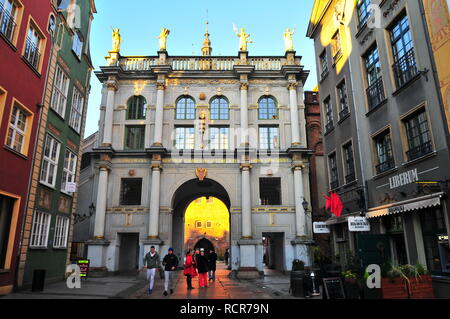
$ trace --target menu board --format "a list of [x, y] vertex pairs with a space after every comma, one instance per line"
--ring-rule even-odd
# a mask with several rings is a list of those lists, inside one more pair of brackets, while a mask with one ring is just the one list
[[324, 298], [329, 299], [346, 299], [345, 296], [343, 284], [341, 278], [337, 277], [335, 278], [325, 278], [323, 279], [324, 287]]
[[77, 263], [80, 268], [80, 277], [87, 277], [89, 272], [89, 270], [90, 260], [78, 260], [78, 262]]

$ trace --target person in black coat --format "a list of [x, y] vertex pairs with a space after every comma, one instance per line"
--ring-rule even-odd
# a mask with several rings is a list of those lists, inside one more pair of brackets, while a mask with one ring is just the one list
[[179, 262], [178, 258], [173, 252], [173, 248], [169, 248], [168, 253], [164, 258], [162, 264], [164, 267], [165, 282], [164, 285], [165, 287], [164, 296], [167, 296], [169, 288], [170, 288], [170, 293], [173, 294], [173, 272], [176, 271]]
[[215, 283], [215, 278], [216, 266], [218, 257], [214, 250], [212, 249], [210, 250], [209, 261], [209, 281], [213, 280]]
[[199, 286], [200, 288], [205, 287], [206, 289], [207, 285], [207, 276], [209, 265], [207, 257], [203, 249], [200, 251], [200, 255], [197, 258], [197, 268], [199, 276]]

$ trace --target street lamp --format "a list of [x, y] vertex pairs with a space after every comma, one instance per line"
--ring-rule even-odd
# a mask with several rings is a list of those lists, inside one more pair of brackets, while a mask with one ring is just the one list
[[309, 203], [305, 200], [307, 199], [303, 198], [302, 206], [303, 206], [305, 213], [308, 213], [309, 211]]

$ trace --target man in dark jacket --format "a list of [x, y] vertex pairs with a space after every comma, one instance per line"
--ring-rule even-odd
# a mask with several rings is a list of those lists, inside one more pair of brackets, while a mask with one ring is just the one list
[[209, 281], [213, 280], [215, 283], [215, 279], [216, 265], [218, 257], [214, 250], [212, 249], [210, 250], [209, 259]]
[[178, 258], [177, 256], [173, 254], [173, 248], [169, 248], [168, 253], [164, 258], [162, 264], [164, 267], [165, 283], [165, 287], [164, 296], [167, 296], [169, 288], [170, 288], [170, 293], [173, 294], [173, 273], [176, 269], [178, 265]]

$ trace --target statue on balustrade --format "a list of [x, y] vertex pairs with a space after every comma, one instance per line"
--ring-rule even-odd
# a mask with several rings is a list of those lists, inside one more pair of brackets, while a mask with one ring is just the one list
[[247, 51], [247, 43], [253, 43], [250, 39], [250, 34], [248, 34], [246, 33], [244, 27], [243, 29], [242, 27], [240, 32], [238, 32], [238, 28], [233, 24], [233, 28], [236, 35], [240, 38], [240, 42], [239, 49], [241, 51]]
[[165, 51], [166, 49], [166, 45], [167, 39], [170, 33], [170, 30], [169, 30], [164, 27], [163, 27], [160, 34], [157, 38], [159, 39], [159, 43], [160, 51]]
[[122, 37], [121, 37], [119, 28], [115, 29], [112, 28], [112, 39], [113, 43], [111, 52], [116, 53], [120, 52], [120, 46], [122, 41]]
[[294, 51], [293, 36], [295, 34], [296, 30], [296, 27], [291, 33], [291, 29], [289, 28], [288, 27], [284, 33], [284, 37], [285, 49], [286, 52], [290, 51]]

